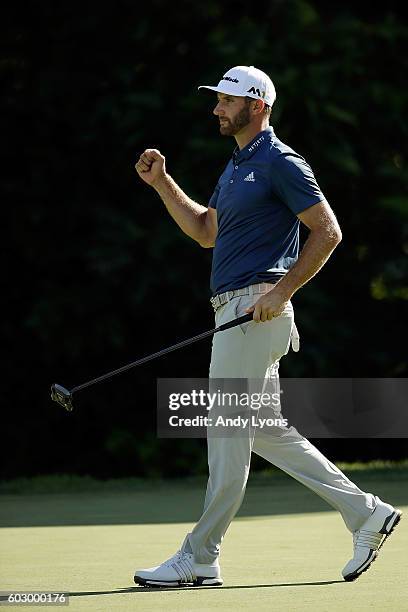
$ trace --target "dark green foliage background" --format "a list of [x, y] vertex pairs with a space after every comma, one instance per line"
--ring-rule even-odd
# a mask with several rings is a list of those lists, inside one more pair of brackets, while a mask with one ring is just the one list
[[[403, 338], [406, 328], [408, 231], [406, 139], [408, 30], [392, 1], [364, 10], [363, 5], [299, 0], [261, 2], [252, 10], [246, 2], [173, 3], [157, 0], [142, 4], [124, 0], [116, 2], [57, 3], [48, 1], [9, 5], [2, 18], [1, 79], [2, 200], [4, 213], [3, 298], [7, 309], [2, 319], [3, 373], [2, 476], [69, 471], [106, 476], [191, 474], [205, 469], [204, 442], [156, 440], [155, 430], [155, 387], [157, 376], [206, 377], [211, 344], [205, 341], [78, 396], [76, 411], [70, 416], [49, 402], [49, 384], [54, 381], [70, 386], [213, 326], [208, 285], [211, 255], [184, 236], [167, 214], [157, 195], [138, 179], [133, 165], [145, 147], [158, 147], [166, 156], [168, 170], [190, 196], [206, 204], [235, 143], [219, 137], [211, 94], [196, 92], [199, 84], [217, 82], [223, 71], [236, 64], [253, 64], [272, 75], [278, 94], [271, 121], [279, 137], [308, 159], [343, 228], [343, 241], [323, 271], [293, 298], [302, 339], [302, 351], [282, 360], [283, 376], [407, 377], [407, 353]], [[406, 442], [325, 440], [320, 447], [340, 459], [406, 456]]]

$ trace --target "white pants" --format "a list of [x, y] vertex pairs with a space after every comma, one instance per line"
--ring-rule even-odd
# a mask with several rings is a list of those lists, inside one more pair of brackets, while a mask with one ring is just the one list
[[[362, 491], [293, 427], [277, 426], [266, 430], [247, 428], [247, 435], [215, 436], [207, 432], [209, 476], [203, 514], [187, 539], [194, 554], [196, 563], [212, 563], [219, 554], [221, 542], [228, 527], [242, 503], [248, 478], [252, 451], [266, 459], [312, 490], [340, 512], [347, 528], [351, 531], [358, 529], [372, 512], [375, 507], [374, 495]], [[278, 384], [278, 373], [279, 359], [289, 351], [292, 333], [295, 329], [292, 303], [289, 302], [283, 313], [270, 321], [257, 323], [251, 322], [214, 335], [209, 379], [231, 379], [235, 378], [261, 380], [266, 377]], [[245, 309], [255, 304], [260, 295], [235, 297], [216, 311], [216, 326], [245, 314]]]

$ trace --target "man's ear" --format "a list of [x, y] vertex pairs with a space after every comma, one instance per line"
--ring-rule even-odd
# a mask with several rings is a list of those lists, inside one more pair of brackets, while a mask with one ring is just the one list
[[262, 113], [265, 105], [265, 103], [263, 100], [257, 99], [258, 100], [254, 100], [253, 111], [257, 114]]

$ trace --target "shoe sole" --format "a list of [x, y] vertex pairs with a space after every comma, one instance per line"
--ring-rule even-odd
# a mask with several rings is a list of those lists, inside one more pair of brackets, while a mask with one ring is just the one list
[[198, 577], [192, 582], [172, 581], [173, 582], [159, 581], [155, 581], [146, 579], [135, 575], [134, 578], [134, 582], [139, 585], [153, 588], [170, 587], [175, 588], [186, 587], [209, 586], [222, 586], [223, 580], [220, 578]]
[[[344, 580], [349, 582], [354, 581], [358, 578], [371, 567], [372, 563], [377, 559], [379, 551], [385, 542], [388, 537], [392, 534], [395, 528], [399, 523], [401, 519], [402, 515], [402, 511], [396, 510], [394, 514], [389, 516], [384, 523], [384, 524], [379, 533], [383, 533], [385, 537], [384, 537], [376, 551], [370, 551], [374, 554], [366, 560], [362, 566], [352, 573], [344, 576]], [[387, 533], [386, 530], [391, 521], [391, 525]]]

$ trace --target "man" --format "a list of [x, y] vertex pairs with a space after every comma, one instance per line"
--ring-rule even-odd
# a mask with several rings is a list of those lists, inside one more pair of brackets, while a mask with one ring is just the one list
[[[341, 239], [341, 232], [334, 214], [322, 193], [309, 166], [303, 158], [278, 139], [268, 121], [276, 95], [274, 85], [267, 75], [254, 67], [238, 66], [229, 70], [216, 86], [203, 86], [217, 93], [217, 104], [213, 112], [219, 118], [220, 134], [235, 137], [237, 146], [216, 187], [208, 208], [191, 200], [165, 171], [165, 159], [158, 150], [147, 149], [135, 165], [139, 176], [156, 190], [173, 218], [184, 232], [204, 247], [214, 247], [211, 280], [217, 326], [246, 313], [253, 313], [253, 321], [216, 335], [213, 342], [209, 379], [248, 379], [277, 378], [279, 359], [288, 352], [291, 341], [294, 349], [298, 350], [291, 296], [319, 271]], [[375, 560], [379, 548], [400, 520], [401, 512], [372, 494], [363, 492], [292, 427], [281, 426], [266, 433], [249, 431], [247, 436], [208, 437], [209, 478], [203, 514], [176, 554], [157, 567], [135, 571], [135, 583], [148, 586], [222, 585], [219, 561], [220, 546], [224, 535], [243, 500], [252, 450], [314, 491], [340, 512], [347, 528], [353, 533], [354, 554], [343, 570], [344, 579], [350, 581], [359, 577]], [[298, 258], [299, 219], [311, 232]]]

